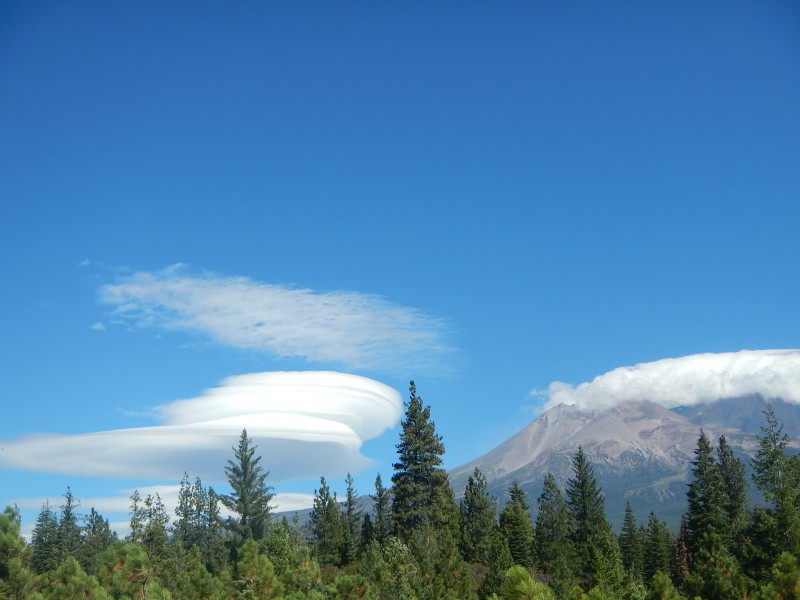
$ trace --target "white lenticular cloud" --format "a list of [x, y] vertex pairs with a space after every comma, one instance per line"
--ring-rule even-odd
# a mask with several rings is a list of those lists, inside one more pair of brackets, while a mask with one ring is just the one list
[[758, 394], [765, 398], [780, 398], [788, 402], [800, 402], [800, 349], [748, 351], [713, 354], [709, 353], [661, 360], [618, 368], [601, 375], [591, 381], [574, 386], [557, 381], [550, 384], [546, 409], [562, 403], [587, 408], [600, 408], [609, 407], [626, 400], [649, 400], [669, 408], [712, 401], [722, 398], [729, 398]]
[[442, 358], [452, 352], [444, 340], [445, 322], [418, 310], [396, 305], [379, 296], [347, 291], [318, 292], [314, 290], [257, 282], [245, 277], [198, 276], [185, 274], [184, 265], [175, 265], [156, 272], [140, 272], [100, 288], [100, 300], [115, 307], [113, 316], [133, 322], [140, 326], [201, 332], [222, 343], [235, 347], [261, 350], [278, 357], [300, 357], [312, 361], [342, 364], [350, 368], [393, 368], [435, 364], [443, 367]]
[[80, 475], [179, 480], [184, 472], [211, 482], [224, 480], [223, 469], [244, 427], [257, 446], [264, 468], [270, 470], [270, 481], [342, 475], [348, 471], [356, 472], [371, 462], [359, 452], [364, 441], [376, 437], [396, 423], [402, 411], [402, 401], [397, 391], [372, 379], [338, 372], [311, 371], [255, 373], [230, 377], [219, 387], [208, 390], [198, 398], [179, 400], [160, 407], [155, 411], [164, 423], [152, 426], [68, 435], [39, 434], [2, 442], [4, 452], [0, 454], [0, 465], [15, 468]]

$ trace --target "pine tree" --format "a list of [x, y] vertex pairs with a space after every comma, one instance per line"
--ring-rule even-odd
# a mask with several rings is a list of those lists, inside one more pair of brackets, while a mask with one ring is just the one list
[[572, 460], [573, 477], [569, 479], [566, 490], [567, 500], [573, 526], [572, 539], [576, 553], [576, 573], [581, 580], [585, 590], [599, 585], [612, 588], [622, 583], [622, 566], [618, 543], [606, 518], [603, 494], [597, 484], [592, 467], [581, 446]]
[[409, 540], [414, 530], [426, 525], [449, 534], [455, 539], [458, 534], [458, 510], [454, 500], [447, 473], [442, 466], [442, 456], [445, 451], [441, 436], [436, 433], [434, 423], [430, 417], [430, 407], [423, 405], [421, 398], [416, 395], [415, 383], [410, 381], [410, 397], [406, 405], [405, 417], [401, 422], [400, 442], [396, 446], [398, 453], [398, 462], [394, 463], [392, 513], [397, 534], [405, 540]]
[[0, 597], [9, 599], [22, 600], [31, 597], [36, 578], [30, 569], [30, 558], [31, 550], [20, 534], [20, 520], [18, 511], [11, 507], [7, 507], [0, 515]]
[[50, 508], [49, 503], [45, 502], [38, 516], [32, 533], [31, 542], [32, 553], [31, 566], [34, 572], [38, 574], [44, 573], [55, 569], [61, 561], [61, 555], [58, 537], [58, 520], [55, 514]]
[[550, 575], [553, 581], [552, 585], [558, 597], [566, 597], [572, 587], [573, 576], [574, 552], [571, 536], [572, 530], [568, 505], [552, 474], [548, 472], [543, 483], [543, 491], [537, 501], [538, 509], [534, 530], [534, 561], [537, 567]]
[[626, 502], [626, 506], [622, 529], [619, 541], [623, 564], [623, 568], [629, 573], [635, 581], [643, 581], [644, 577], [643, 558], [644, 560], [642, 539], [630, 502]]
[[761, 427], [762, 435], [758, 436], [759, 448], [752, 462], [754, 472], [753, 478], [757, 486], [771, 506], [769, 511], [773, 514], [776, 531], [774, 537], [779, 540], [779, 551], [786, 551], [800, 555], [800, 457], [796, 455], [788, 456], [786, 452], [788, 437], [783, 431], [783, 425], [779, 423], [771, 406], [764, 413], [768, 425]]
[[644, 549], [644, 579], [647, 583], [651, 581], [656, 572], [661, 571], [666, 573], [670, 570], [673, 551], [673, 541], [667, 525], [663, 521], [659, 520], [654, 512], [651, 512], [648, 519], [647, 534]]
[[499, 519], [500, 529], [507, 542], [514, 564], [530, 567], [533, 563], [533, 531], [528, 504], [525, 497], [525, 493], [515, 479], [508, 491], [509, 499], [500, 514]]
[[717, 450], [717, 462], [723, 486], [723, 510], [726, 516], [725, 525], [721, 533], [726, 544], [730, 546], [738, 539], [746, 525], [747, 513], [747, 482], [743, 463], [735, 456], [724, 435], [719, 438], [719, 444]]
[[373, 501], [372, 523], [375, 539], [382, 545], [386, 542], [393, 530], [392, 516], [391, 495], [390, 491], [383, 486], [380, 474], [377, 474], [375, 481], [375, 494], [370, 496]]
[[360, 543], [361, 530], [363, 510], [359, 509], [357, 491], [354, 489], [352, 476], [349, 472], [346, 477], [346, 494], [343, 512], [341, 516], [342, 520], [344, 537], [343, 544], [343, 564], [352, 564], [356, 560]]
[[688, 542], [689, 550], [692, 556], [696, 555], [701, 540], [705, 534], [713, 532], [718, 535], [725, 530], [725, 522], [723, 482], [719, 468], [712, 455], [713, 449], [704, 431], [702, 429], [692, 464], [692, 471], [693, 479], [688, 485], [687, 499], [688, 503], [687, 522]]
[[324, 477], [321, 477], [320, 488], [316, 490], [310, 517], [312, 540], [315, 556], [321, 565], [338, 565], [342, 563], [342, 554], [344, 538], [342, 521], [335, 493], [331, 494], [330, 489]]
[[271, 509], [270, 502], [274, 496], [272, 488], [265, 483], [269, 473], [260, 466], [261, 456], [254, 455], [257, 448], [247, 434], [247, 430], [243, 428], [238, 446], [233, 448], [235, 460], [228, 460], [225, 472], [233, 492], [220, 498], [225, 507], [239, 515], [238, 521], [235, 521], [232, 528], [235, 536], [240, 540], [252, 539], [259, 540], [263, 538], [269, 525]]
[[489, 495], [485, 478], [477, 467], [473, 475], [469, 476], [464, 498], [460, 504], [460, 525], [461, 531], [459, 547], [463, 558], [469, 562], [487, 565], [490, 557], [492, 540], [497, 524], [495, 516], [496, 512], [496, 500]]
[[59, 563], [69, 556], [77, 557], [79, 551], [81, 532], [78, 523], [78, 516], [75, 509], [80, 505], [79, 501], [75, 499], [69, 486], [67, 489], [64, 495], [65, 501], [61, 506], [61, 511], [58, 526], [58, 530], [57, 534], [59, 549]]
[[111, 530], [108, 520], [103, 518], [92, 506], [88, 515], [86, 515], [83, 529], [81, 537], [80, 549], [78, 559], [85, 571], [93, 575], [96, 558], [103, 552], [117, 541], [117, 534]]

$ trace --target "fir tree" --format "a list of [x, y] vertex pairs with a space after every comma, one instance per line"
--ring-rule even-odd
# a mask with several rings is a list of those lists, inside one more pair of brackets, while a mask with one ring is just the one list
[[534, 561], [537, 567], [549, 575], [553, 581], [552, 585], [558, 597], [566, 597], [572, 587], [574, 554], [571, 536], [572, 530], [568, 505], [552, 474], [548, 472], [543, 483], [543, 491], [537, 501], [538, 509], [534, 530]]
[[649, 516], [647, 531], [647, 535], [644, 547], [644, 581], [650, 582], [657, 571], [668, 572], [670, 571], [673, 548], [673, 540], [666, 523], [658, 519], [655, 513], [651, 512]]
[[725, 530], [725, 522], [723, 482], [719, 467], [713, 459], [713, 449], [704, 431], [702, 429], [692, 464], [692, 470], [693, 480], [689, 483], [687, 495], [688, 504], [687, 521], [688, 543], [689, 549], [692, 556], [696, 554], [701, 540], [705, 534], [713, 532], [718, 535]]
[[375, 481], [375, 494], [370, 496], [373, 501], [372, 524], [375, 538], [380, 544], [384, 544], [393, 531], [392, 515], [391, 496], [390, 491], [383, 486], [380, 474], [377, 474]]
[[90, 574], [94, 572], [96, 558], [103, 552], [117, 541], [117, 534], [111, 530], [108, 520], [103, 518], [92, 506], [88, 515], [86, 515], [81, 539], [80, 550], [78, 557], [79, 561], [86, 572]]
[[631, 574], [632, 578], [637, 581], [642, 581], [644, 578], [643, 557], [643, 540], [638, 527], [630, 502], [626, 502], [626, 508], [619, 543], [624, 569]]
[[55, 514], [50, 508], [49, 503], [45, 502], [38, 516], [32, 533], [31, 542], [32, 553], [31, 566], [35, 573], [40, 574], [55, 569], [61, 561], [61, 555], [58, 537], [58, 520]]
[[322, 565], [332, 564], [337, 565], [342, 564], [342, 552], [344, 539], [343, 526], [335, 493], [331, 494], [330, 489], [326, 482], [325, 477], [321, 477], [320, 488], [316, 490], [310, 520], [314, 552], [317, 559]]
[[529, 509], [524, 492], [515, 479], [508, 491], [509, 499], [500, 514], [499, 519], [500, 529], [507, 542], [514, 564], [530, 567], [533, 563], [533, 532]]
[[719, 438], [719, 444], [717, 450], [717, 462], [723, 486], [723, 510], [726, 516], [725, 525], [721, 533], [729, 546], [738, 539], [746, 524], [747, 514], [747, 482], [743, 463], [735, 456], [724, 435]]
[[622, 566], [618, 543], [606, 518], [604, 500], [602, 493], [596, 482], [593, 469], [580, 445], [572, 461], [573, 477], [569, 479], [566, 490], [567, 500], [573, 526], [572, 540], [576, 551], [576, 571], [585, 589], [600, 585], [612, 588], [621, 584], [622, 576]]
[[59, 563], [68, 556], [76, 557], [78, 555], [81, 538], [81, 532], [78, 523], [78, 516], [75, 509], [81, 504], [74, 497], [69, 486], [68, 486], [64, 496], [65, 502], [61, 506], [61, 511], [58, 526], [58, 531], [57, 535], [59, 548]]
[[396, 446], [398, 453], [398, 462], [394, 463], [392, 513], [397, 534], [405, 540], [409, 540], [415, 529], [426, 526], [445, 532], [456, 538], [458, 533], [458, 510], [454, 500], [447, 473], [442, 466], [442, 456], [445, 451], [441, 436], [436, 433], [434, 423], [430, 417], [430, 407], [423, 405], [421, 398], [416, 395], [415, 383], [410, 381], [410, 397], [406, 405], [405, 417], [401, 422], [400, 442]]
[[220, 498], [225, 507], [240, 516], [232, 528], [234, 533], [240, 540], [251, 539], [259, 540], [263, 538], [269, 525], [271, 509], [270, 502], [274, 496], [272, 488], [265, 483], [269, 473], [260, 466], [261, 456], [254, 455], [257, 448], [248, 436], [246, 429], [242, 430], [238, 446], [233, 448], [235, 460], [228, 460], [225, 472], [233, 492]]
[[779, 540], [779, 551], [786, 551], [800, 555], [800, 457], [796, 455], [788, 456], [786, 452], [788, 437], [783, 431], [783, 425], [779, 423], [771, 406], [764, 412], [767, 424], [761, 427], [762, 435], [758, 436], [759, 448], [752, 462], [754, 481], [770, 505], [770, 511], [774, 518], [775, 534], [767, 537]]
[[473, 475], [469, 476], [464, 498], [460, 504], [460, 527], [461, 531], [459, 547], [463, 558], [468, 562], [484, 564], [488, 564], [490, 556], [492, 540], [497, 524], [495, 516], [496, 512], [496, 500], [489, 495], [485, 478], [477, 467]]
[[343, 529], [343, 552], [342, 561], [345, 565], [355, 562], [360, 544], [360, 540], [363, 510], [359, 509], [357, 493], [353, 486], [353, 479], [349, 472], [346, 477], [346, 494], [342, 516], [341, 514]]

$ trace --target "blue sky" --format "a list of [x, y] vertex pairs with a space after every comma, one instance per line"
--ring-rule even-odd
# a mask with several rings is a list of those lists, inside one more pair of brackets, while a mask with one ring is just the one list
[[[472, 459], [528, 423], [554, 380], [579, 385], [617, 367], [693, 354], [798, 347], [800, 174], [800, 7], [794, 2], [573, 3], [208, 3], [8, 2], [0, 5], [0, 222], [2, 420], [0, 438], [6, 445], [32, 433], [73, 434], [156, 426], [165, 420], [156, 408], [226, 387], [230, 377], [284, 370], [331, 370], [368, 377], [405, 395], [413, 378], [444, 438], [450, 468]], [[175, 484], [180, 477], [121, 474], [117, 477], [37, 470], [0, 465], [0, 501], [35, 507], [71, 486], [77, 498], [111, 497], [131, 488]], [[399, 427], [390, 409], [365, 437], [352, 466], [359, 491], [367, 494], [377, 471], [388, 481]], [[279, 493], [312, 492], [313, 478], [273, 481]], [[266, 467], [288, 458], [263, 456]], [[320, 473], [339, 483], [344, 473]]]

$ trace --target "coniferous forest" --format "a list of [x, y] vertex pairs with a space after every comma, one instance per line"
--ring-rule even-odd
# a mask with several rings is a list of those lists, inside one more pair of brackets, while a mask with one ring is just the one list
[[[421, 600], [456, 599], [773, 599], [800, 598], [800, 457], [787, 452], [788, 439], [771, 409], [766, 410], [750, 481], [724, 436], [714, 442], [701, 431], [694, 456], [680, 531], [673, 531], [652, 512], [646, 522], [637, 522], [630, 503], [620, 532], [614, 532], [606, 516], [604, 498], [586, 454], [578, 447], [572, 459], [572, 476], [562, 490], [548, 473], [540, 497], [531, 500], [515, 482], [507, 491], [501, 510], [479, 469], [470, 477], [462, 499], [458, 504], [441, 461], [446, 447], [412, 381], [390, 484], [377, 475], [366, 511], [349, 476], [341, 496], [321, 477], [308, 523], [273, 515], [267, 469], [245, 429], [224, 469], [232, 492], [223, 495], [184, 475], [174, 516], [169, 514], [159, 496], [133, 494], [130, 500], [130, 533], [121, 540], [93, 507], [86, 515], [68, 488], [59, 507], [43, 506], [28, 544], [20, 535], [19, 513], [9, 506], [0, 516], [0, 598], [231, 599], [235, 598]], [[748, 504], [748, 486], [754, 485], [765, 500], [760, 506]], [[233, 517], [221, 517], [223, 506]]]

